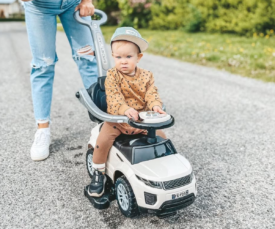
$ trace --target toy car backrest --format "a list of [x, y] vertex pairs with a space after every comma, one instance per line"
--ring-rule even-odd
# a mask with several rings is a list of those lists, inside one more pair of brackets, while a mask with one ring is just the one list
[[[103, 112], [107, 112], [107, 105], [106, 98], [104, 82], [105, 83], [106, 76], [104, 77], [98, 77], [98, 82], [95, 83], [91, 85], [89, 89], [87, 89], [87, 91], [91, 98], [98, 108], [102, 110]], [[89, 112], [89, 116], [92, 121], [95, 122], [100, 123], [104, 121], [95, 117]]]

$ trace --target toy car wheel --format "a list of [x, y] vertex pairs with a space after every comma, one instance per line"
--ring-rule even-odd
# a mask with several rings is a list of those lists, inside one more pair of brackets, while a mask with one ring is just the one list
[[127, 217], [132, 218], [140, 214], [136, 200], [135, 196], [130, 184], [129, 183], [125, 176], [121, 176], [123, 177], [118, 178], [115, 184], [115, 190], [117, 202], [120, 209], [123, 215], [124, 215]]
[[88, 150], [86, 154], [86, 166], [88, 173], [90, 177], [91, 179], [93, 175], [92, 169], [93, 161], [93, 154], [94, 148], [93, 150], [92, 148]]

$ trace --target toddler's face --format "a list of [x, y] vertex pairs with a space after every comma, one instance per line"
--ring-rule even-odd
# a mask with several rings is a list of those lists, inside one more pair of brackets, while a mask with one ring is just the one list
[[115, 66], [117, 69], [125, 74], [132, 74], [135, 70], [137, 64], [143, 55], [144, 54], [139, 53], [138, 48], [136, 45], [130, 42], [124, 41], [117, 41], [112, 44], [112, 51], [113, 51], [112, 55], [115, 61]]

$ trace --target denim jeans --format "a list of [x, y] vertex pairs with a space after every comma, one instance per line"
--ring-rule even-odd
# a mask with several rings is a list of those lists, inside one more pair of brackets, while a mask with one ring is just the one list
[[[56, 42], [56, 33], [57, 27], [56, 16], [59, 16], [72, 50], [72, 56], [78, 67], [85, 88], [89, 88], [93, 83], [97, 81], [97, 67], [95, 55], [89, 55], [94, 49], [92, 38], [89, 28], [76, 22], [73, 16], [75, 7], [79, 4], [80, 0], [34, 0], [29, 2], [24, 3], [27, 31], [33, 59], [31, 65], [31, 80], [32, 96], [35, 118], [37, 123], [44, 123], [50, 121], [50, 114], [52, 98], [53, 85], [55, 64], [58, 60], [55, 44]], [[84, 20], [91, 20], [90, 17], [85, 17]]]

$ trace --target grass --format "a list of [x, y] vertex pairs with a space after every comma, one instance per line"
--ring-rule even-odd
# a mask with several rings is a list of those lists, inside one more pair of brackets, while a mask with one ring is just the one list
[[[237, 74], [269, 82], [275, 82], [275, 35], [273, 30], [269, 31], [269, 35], [255, 34], [251, 37], [242, 37], [230, 34], [193, 33], [189, 33], [182, 31], [156, 31], [145, 29], [140, 29], [139, 31], [145, 39], [149, 41], [150, 44], [147, 52], [197, 64], [219, 68]], [[115, 26], [103, 26], [101, 28], [107, 43], [109, 43], [110, 39], [116, 28]]]

